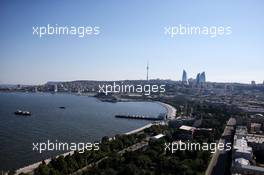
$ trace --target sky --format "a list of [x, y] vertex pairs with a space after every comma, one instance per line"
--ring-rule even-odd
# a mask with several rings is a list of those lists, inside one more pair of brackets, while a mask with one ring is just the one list
[[[149, 61], [149, 75], [151, 79], [163, 79], [180, 80], [184, 68], [187, 72], [188, 78], [195, 77], [197, 73], [205, 71], [208, 81], [219, 82], [231, 82], [250, 83], [253, 79], [258, 83], [262, 83], [264, 79], [264, 9], [264, 1], [260, 0], [219, 0], [214, 1], [210, 0], [169, 0], [165, 1], [159, 0], [129, 0], [125, 1], [119, 0], [91, 0], [61, 1], [47, 0], [43, 1], [27, 0], [1, 0], [0, 8], [0, 84], [42, 84], [48, 81], [97, 80], [107, 80], [146, 79], [146, 66]], [[40, 38], [32, 34], [32, 26], [48, 26], [46, 24], [64, 26], [100, 26], [100, 35], [81, 38], [70, 36], [45, 36]], [[229, 26], [233, 29], [231, 34], [212, 38], [205, 35], [184, 35], [171, 38], [164, 34], [164, 26], [176, 26], [180, 24], [194, 26]]]

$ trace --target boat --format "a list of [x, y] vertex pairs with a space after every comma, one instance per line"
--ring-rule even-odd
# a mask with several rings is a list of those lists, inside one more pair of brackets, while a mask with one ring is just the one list
[[16, 115], [20, 115], [27, 116], [31, 116], [31, 112], [27, 111], [17, 110], [17, 111], [13, 113]]
[[62, 109], [66, 109], [66, 107], [65, 106], [61, 106], [58, 108]]

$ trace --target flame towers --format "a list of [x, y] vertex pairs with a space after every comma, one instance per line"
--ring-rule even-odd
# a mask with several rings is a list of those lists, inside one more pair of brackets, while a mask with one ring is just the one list
[[187, 72], [184, 70], [183, 69], [182, 80], [183, 85], [184, 84], [188, 84], [187, 76]]
[[205, 72], [202, 72], [200, 75], [200, 83], [205, 83], [206, 81], [206, 77]]
[[206, 76], [205, 72], [199, 73], [197, 75], [195, 79], [190, 78], [188, 81], [187, 73], [184, 69], [182, 75], [182, 84], [187, 85], [189, 85], [190, 82], [192, 85], [200, 86], [204, 86], [206, 82]]
[[206, 81], [206, 76], [205, 72], [201, 72], [203, 73], [198, 73], [196, 77], [196, 85], [204, 85]]

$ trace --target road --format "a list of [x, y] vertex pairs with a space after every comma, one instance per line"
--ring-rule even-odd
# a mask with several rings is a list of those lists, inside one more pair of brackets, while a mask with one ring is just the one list
[[[226, 149], [220, 151], [220, 150], [216, 149], [218, 150], [214, 153], [212, 158], [211, 159], [207, 169], [205, 175], [223, 175], [228, 171], [226, 168], [228, 163], [230, 163], [228, 160], [228, 155], [229, 151], [224, 150]], [[232, 133], [233, 127], [227, 126], [226, 126], [224, 131], [218, 143], [222, 143], [226, 145], [227, 143], [231, 143], [233, 135]]]
[[[150, 138], [148, 136], [146, 139], [140, 142], [130, 146], [118, 152], [118, 154], [122, 154], [121, 155], [125, 153], [126, 152], [132, 152], [140, 149], [146, 146], [148, 146], [148, 142]], [[77, 175], [81, 174], [85, 171], [87, 170], [91, 167], [95, 165], [97, 165], [104, 160], [108, 158], [108, 156], [107, 156], [105, 157], [104, 157], [96, 162], [90, 164], [86, 166], [71, 174], [72, 175]]]

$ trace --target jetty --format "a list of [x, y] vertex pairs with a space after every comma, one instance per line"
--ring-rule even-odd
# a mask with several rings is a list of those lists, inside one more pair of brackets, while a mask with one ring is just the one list
[[164, 120], [166, 118], [166, 114], [161, 114], [157, 117], [151, 117], [143, 115], [115, 115], [116, 118], [121, 118], [134, 119], [149, 120], [155, 121]]

